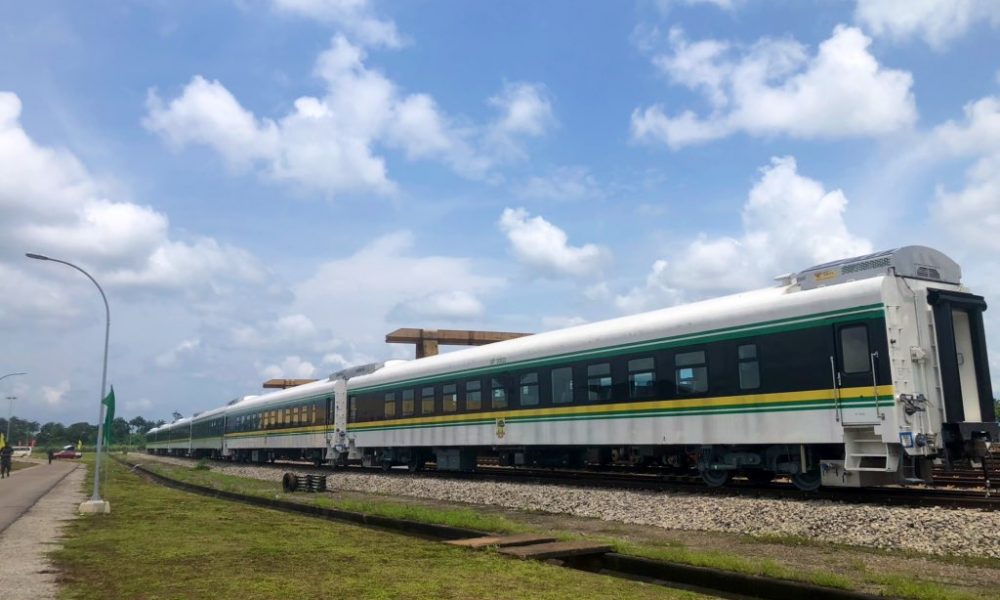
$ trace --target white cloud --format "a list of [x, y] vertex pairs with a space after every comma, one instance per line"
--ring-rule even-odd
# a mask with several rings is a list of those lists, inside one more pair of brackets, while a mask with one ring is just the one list
[[693, 296], [764, 286], [775, 276], [839, 258], [864, 254], [873, 251], [870, 242], [849, 232], [844, 219], [848, 200], [840, 190], [827, 191], [821, 183], [798, 174], [794, 157], [772, 158], [771, 165], [761, 170], [761, 178], [752, 188], [742, 211], [743, 233], [738, 237], [709, 237], [703, 234], [691, 242], [672, 260], [656, 260], [644, 285], [615, 298], [616, 306], [624, 312], [634, 312], [678, 303]]
[[134, 414], [145, 413], [153, 408], [153, 402], [148, 398], [139, 398], [135, 399], [131, 399], [125, 400], [122, 404], [125, 413]]
[[964, 108], [965, 122], [948, 121], [935, 128], [927, 138], [920, 151], [924, 155], [940, 160], [941, 156], [972, 157], [975, 161], [966, 174], [965, 187], [957, 191], [949, 191], [942, 187], [938, 187], [936, 200], [932, 207], [932, 214], [954, 237], [961, 245], [982, 250], [997, 251], [1000, 247], [1000, 239], [997, 235], [1000, 225], [1000, 97], [991, 96], [967, 104]]
[[555, 122], [552, 107], [546, 91], [543, 85], [518, 82], [505, 84], [501, 93], [489, 99], [489, 103], [499, 111], [500, 115], [492, 127], [494, 140], [506, 147], [519, 151], [519, 147], [516, 141], [517, 136], [537, 137], [543, 135]]
[[515, 188], [515, 193], [523, 197], [536, 198], [550, 200], [577, 200], [596, 197], [603, 195], [602, 189], [596, 178], [591, 174], [587, 168], [578, 166], [557, 167], [545, 176], [532, 176]]
[[373, 14], [371, 3], [367, 0], [270, 0], [274, 9], [280, 12], [295, 14], [320, 21], [339, 25], [354, 37], [369, 45], [381, 45], [391, 47], [399, 47], [403, 42], [394, 22], [377, 18]]
[[156, 365], [163, 368], [168, 368], [177, 365], [183, 356], [188, 355], [197, 350], [202, 345], [199, 339], [189, 339], [181, 342], [172, 348], [162, 353], [155, 358]]
[[63, 404], [64, 399], [67, 393], [71, 390], [71, 386], [69, 382], [65, 380], [54, 386], [42, 386], [41, 391], [41, 399], [50, 407], [57, 407]]
[[660, 11], [665, 14], [674, 6], [679, 5], [695, 6], [698, 5], [710, 5], [726, 11], [733, 11], [739, 6], [743, 4], [744, 0], [657, 0], [656, 4]]
[[810, 57], [805, 47], [793, 40], [762, 39], [734, 59], [730, 58], [732, 44], [711, 39], [690, 44], [679, 29], [673, 29], [668, 37], [672, 52], [652, 57], [653, 63], [676, 83], [702, 93], [714, 109], [706, 118], [688, 110], [671, 117], [659, 103], [632, 113], [632, 136], [637, 140], [664, 142], [674, 149], [721, 138], [740, 132], [758, 136], [783, 135], [803, 139], [877, 136], [908, 128], [916, 121], [917, 112], [911, 91], [912, 77], [908, 72], [883, 68], [868, 50], [871, 40], [856, 28], [837, 26], [829, 39], [821, 43], [815, 56]]
[[[253, 257], [244, 251], [209, 238], [198, 238], [188, 241], [172, 240], [168, 217], [147, 206], [106, 198], [109, 186], [95, 177], [70, 153], [37, 145], [20, 124], [21, 102], [15, 94], [0, 91], [0, 246], [17, 252], [18, 257], [26, 250], [73, 260], [91, 271], [109, 288], [175, 292], [190, 297], [210, 297], [229, 286], [261, 282], [266, 272]], [[65, 297], [50, 281], [50, 277], [61, 277], [61, 272], [27, 260], [0, 267], [7, 274], [0, 288], [15, 284], [23, 289], [32, 290], [31, 306], [18, 306], [18, 302], [5, 303], [4, 312], [26, 310], [33, 314], [46, 307], [56, 312], [66, 305]], [[23, 291], [8, 296], [21, 296]]]
[[450, 320], [463, 320], [481, 317], [485, 314], [485, 308], [481, 301], [475, 295], [465, 291], [443, 291], [427, 294], [406, 300], [396, 305], [389, 313], [389, 319], [396, 321], [419, 321], [443, 319]]
[[414, 250], [414, 236], [408, 232], [398, 232], [376, 239], [351, 255], [321, 264], [312, 276], [295, 287], [294, 309], [309, 316], [319, 326], [334, 329], [340, 339], [350, 340], [354, 347], [365, 349], [384, 348], [384, 335], [397, 326], [389, 321], [401, 305], [437, 313], [436, 318], [446, 321], [467, 318], [477, 311], [477, 298], [483, 293], [495, 291], [504, 285], [504, 280], [495, 276], [478, 274], [475, 264], [467, 258], [417, 254]]
[[603, 247], [593, 244], [587, 244], [578, 247], [569, 245], [567, 233], [539, 216], [533, 217], [523, 208], [512, 209], [507, 207], [501, 215], [498, 225], [508, 238], [511, 251], [517, 260], [533, 270], [536, 274], [546, 277], [560, 277], [565, 276], [588, 277], [600, 274], [602, 267], [610, 260], [610, 251]]
[[567, 328], [583, 324], [587, 322], [587, 320], [578, 316], [545, 316], [541, 318], [542, 329], [546, 331]]
[[987, 22], [995, 27], [1000, 26], [1000, 4], [994, 0], [858, 0], [854, 18], [876, 36], [885, 36], [896, 39], [921, 38], [934, 48], [941, 49], [953, 40], [959, 37], [975, 24]]
[[932, 212], [955, 237], [965, 244], [995, 252], [1000, 251], [1000, 170], [1000, 152], [976, 162], [967, 174], [965, 188], [956, 192], [949, 192], [940, 187], [937, 192], [937, 199]]
[[290, 379], [305, 379], [314, 378], [318, 372], [314, 365], [298, 356], [286, 356], [280, 363], [268, 365], [260, 370], [260, 375], [269, 379], [285, 378]]
[[322, 97], [305, 96], [295, 100], [293, 110], [277, 121], [258, 117], [244, 107], [221, 83], [195, 75], [177, 98], [165, 103], [154, 90], [149, 93], [144, 127], [164, 138], [175, 150], [188, 145], [205, 145], [217, 151], [233, 169], [257, 168], [264, 177], [334, 194], [353, 192], [391, 194], [396, 190], [379, 149], [399, 149], [411, 160], [438, 160], [467, 178], [486, 178], [498, 164], [524, 158], [523, 139], [542, 135], [553, 121], [551, 107], [541, 86], [527, 83], [508, 83], [501, 94], [489, 100], [499, 113], [494, 122], [481, 126], [462, 125], [442, 112], [429, 94], [402, 94], [397, 85], [381, 73], [366, 66], [364, 50], [338, 35], [318, 58], [313, 72], [326, 86]]

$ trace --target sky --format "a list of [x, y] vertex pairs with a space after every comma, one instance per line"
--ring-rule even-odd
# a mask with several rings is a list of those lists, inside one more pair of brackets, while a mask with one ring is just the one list
[[[186, 415], [256, 392], [269, 377], [317, 378], [354, 364], [412, 356], [412, 346], [387, 346], [384, 335], [400, 326], [538, 332], [770, 285], [774, 277], [830, 260], [914, 243], [936, 247], [962, 264], [965, 284], [992, 304], [1000, 295], [1000, 7], [996, 0], [567, 0], [494, 2], [338, 0], [66, 0], [0, 3], [0, 366], [0, 373], [27, 371], [0, 382], [0, 394], [16, 397], [14, 415], [39, 421], [97, 421], [104, 325], [101, 298], [87, 278], [63, 265], [28, 260], [27, 251], [75, 262], [102, 283], [112, 310], [108, 380], [115, 386], [119, 415], [167, 419], [174, 411]], [[986, 312], [994, 387], [1000, 389], [1000, 310], [1000, 303]]]

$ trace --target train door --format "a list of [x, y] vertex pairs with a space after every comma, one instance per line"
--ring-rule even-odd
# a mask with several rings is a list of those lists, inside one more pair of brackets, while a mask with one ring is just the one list
[[933, 310], [939, 365], [947, 423], [989, 423], [995, 420], [992, 399], [992, 389], [982, 314], [987, 305], [982, 297], [960, 292], [937, 289], [929, 289], [928, 301]]
[[879, 412], [875, 402], [877, 392], [873, 370], [873, 347], [868, 323], [850, 323], [835, 326], [835, 340], [836, 354], [834, 360], [834, 375], [835, 395], [838, 405], [838, 415], [844, 425], [873, 424], [880, 422]]

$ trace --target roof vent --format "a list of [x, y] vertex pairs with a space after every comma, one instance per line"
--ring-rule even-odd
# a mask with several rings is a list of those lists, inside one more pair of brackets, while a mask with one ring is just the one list
[[818, 265], [797, 274], [796, 278], [803, 290], [889, 274], [903, 277], [959, 284], [961, 279], [961, 270], [958, 264], [939, 251], [923, 246], [907, 246], [867, 255], [835, 261]]

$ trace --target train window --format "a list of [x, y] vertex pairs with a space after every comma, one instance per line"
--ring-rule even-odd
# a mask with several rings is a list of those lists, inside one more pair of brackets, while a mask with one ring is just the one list
[[492, 409], [508, 408], [508, 398], [507, 391], [501, 380], [495, 378], [491, 378], [491, 389]]
[[357, 413], [358, 409], [357, 404], [357, 396], [349, 396], [348, 401], [350, 422], [357, 422]]
[[384, 415], [387, 419], [395, 417], [396, 413], [396, 402], [395, 393], [386, 393], [384, 399]]
[[654, 397], [656, 392], [655, 377], [655, 363], [652, 357], [641, 358], [629, 360], [627, 364], [628, 368], [629, 397], [633, 399], [642, 399]]
[[470, 411], [482, 409], [481, 394], [481, 382], [477, 380], [465, 382], [465, 388], [466, 410]]
[[610, 363], [601, 363], [587, 366], [587, 400], [591, 402], [607, 402], [611, 400], [612, 394], [612, 384], [611, 367]]
[[442, 387], [443, 399], [443, 405], [442, 403], [443, 412], [457, 412], [457, 384], [447, 384]]
[[677, 393], [682, 394], [704, 393], [708, 388], [708, 377], [704, 351], [694, 351], [675, 355], [675, 377]]
[[552, 395], [552, 402], [556, 404], [571, 403], [573, 399], [573, 379], [571, 366], [570, 367], [556, 368], [551, 371]]
[[870, 355], [866, 325], [859, 325], [855, 326], [840, 328], [840, 337], [843, 371], [847, 373], [861, 373], [870, 371]]
[[433, 414], [434, 410], [434, 386], [423, 387], [421, 393], [421, 414], [428, 415]]
[[757, 354], [757, 348], [756, 344], [738, 345], [738, 357], [740, 389], [746, 390], [751, 389], [757, 389], [760, 387], [759, 364]]
[[537, 373], [526, 373], [519, 376], [519, 398], [521, 406], [532, 406], [539, 404], [539, 386]]
[[415, 407], [414, 400], [414, 390], [410, 389], [402, 391], [402, 417], [413, 416]]

